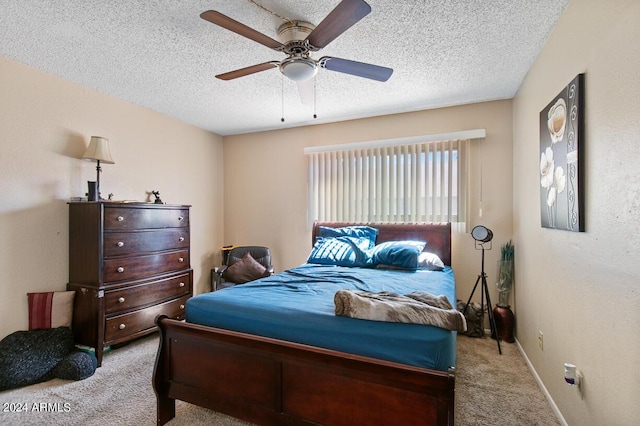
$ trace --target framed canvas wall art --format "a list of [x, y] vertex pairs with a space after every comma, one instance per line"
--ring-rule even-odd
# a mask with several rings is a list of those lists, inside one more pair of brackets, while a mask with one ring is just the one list
[[584, 232], [584, 202], [583, 177], [584, 169], [583, 160], [584, 120], [584, 74], [579, 74], [540, 112], [539, 130], [540, 134], [540, 193], [541, 227], [580, 232]]

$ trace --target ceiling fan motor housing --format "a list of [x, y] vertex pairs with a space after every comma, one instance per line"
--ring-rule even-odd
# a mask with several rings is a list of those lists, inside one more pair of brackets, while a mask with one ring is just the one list
[[283, 51], [290, 57], [280, 62], [280, 71], [286, 76], [294, 81], [303, 81], [311, 78], [317, 73], [317, 66], [316, 61], [309, 57], [309, 45], [305, 41], [308, 35], [312, 32], [315, 26], [307, 21], [289, 21], [279, 27], [277, 33], [279, 41], [285, 46]]
[[298, 54], [296, 55], [308, 54], [309, 48], [305, 41], [308, 35], [312, 32], [315, 27], [315, 25], [305, 21], [289, 21], [280, 26], [277, 31], [278, 40], [285, 46], [284, 52], [288, 54]]

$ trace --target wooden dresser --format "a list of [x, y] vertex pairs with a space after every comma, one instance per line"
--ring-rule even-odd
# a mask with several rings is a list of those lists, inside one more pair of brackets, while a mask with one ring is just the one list
[[136, 338], [155, 331], [155, 317], [161, 314], [178, 319], [184, 319], [186, 301], [192, 294], [192, 270], [190, 266], [190, 245], [189, 206], [141, 203], [79, 202], [69, 204], [69, 281], [67, 289], [76, 291], [72, 327], [77, 343], [94, 348], [100, 366], [104, 348]]

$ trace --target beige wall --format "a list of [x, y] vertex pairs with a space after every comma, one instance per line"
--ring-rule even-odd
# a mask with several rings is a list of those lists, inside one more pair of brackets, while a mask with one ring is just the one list
[[[516, 257], [517, 315], [517, 336], [526, 353], [569, 425], [637, 425], [640, 421], [640, 335], [638, 328], [640, 317], [640, 227], [638, 212], [640, 205], [640, 99], [640, 2], [636, 0], [616, 1], [572, 0], [514, 99], [514, 236], [518, 249]], [[576, 233], [541, 228], [539, 201], [540, 182], [539, 165], [539, 113], [556, 94], [579, 73], [585, 73], [586, 96], [585, 161], [586, 233]], [[563, 382], [563, 365], [566, 361], [573, 363], [584, 372], [584, 398]], [[538, 349], [537, 336], [539, 329], [544, 333], [544, 351]]]
[[26, 329], [28, 325], [26, 293], [32, 291], [64, 291], [68, 277], [68, 210], [66, 202], [73, 196], [82, 196], [87, 190], [87, 181], [96, 178], [96, 163], [80, 160], [92, 134], [109, 138], [115, 165], [102, 165], [101, 186], [103, 194], [114, 193], [115, 199], [147, 201], [147, 191], [158, 190], [166, 203], [191, 204], [191, 261], [197, 293], [209, 287], [209, 268], [217, 262], [218, 248], [222, 243], [222, 212], [218, 201], [222, 193], [222, 138], [146, 109], [138, 107], [0, 57], [0, 236], [0, 338], [14, 331]]
[[[311, 249], [310, 232], [307, 228], [306, 207], [306, 161], [303, 151], [304, 147], [442, 133], [480, 128], [487, 129], [487, 138], [472, 142], [472, 157], [483, 162], [483, 218], [478, 217], [480, 169], [477, 164], [472, 170], [472, 226], [482, 224], [495, 231], [494, 249], [487, 253], [487, 273], [495, 278], [500, 245], [511, 238], [512, 224], [512, 129], [511, 100], [485, 103], [342, 122], [275, 131], [225, 137], [224, 142], [225, 164], [233, 164], [225, 170], [226, 189], [224, 203], [226, 244], [263, 244], [272, 248], [276, 271], [296, 266], [305, 261]], [[453, 261], [458, 282], [458, 297], [466, 300], [480, 271], [480, 253], [474, 250], [473, 241], [469, 234], [458, 234], [453, 237]], [[489, 287], [495, 292], [494, 280]]]

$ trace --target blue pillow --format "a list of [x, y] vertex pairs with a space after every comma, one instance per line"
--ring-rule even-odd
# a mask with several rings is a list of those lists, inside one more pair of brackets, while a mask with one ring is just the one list
[[311, 263], [330, 265], [358, 267], [368, 266], [370, 261], [366, 251], [361, 248], [365, 239], [342, 236], [333, 238], [318, 238], [306, 262]]
[[319, 226], [319, 237], [326, 237], [324, 238], [345, 236], [363, 239], [362, 244], [366, 245], [362, 248], [366, 250], [370, 249], [374, 247], [376, 238], [378, 233], [378, 229], [367, 226], [351, 226], [338, 228], [334, 228], [322, 226]]
[[427, 243], [420, 241], [389, 241], [377, 245], [369, 251], [372, 264], [376, 266], [381, 266], [381, 265], [405, 269], [418, 269], [418, 264], [419, 256]]

